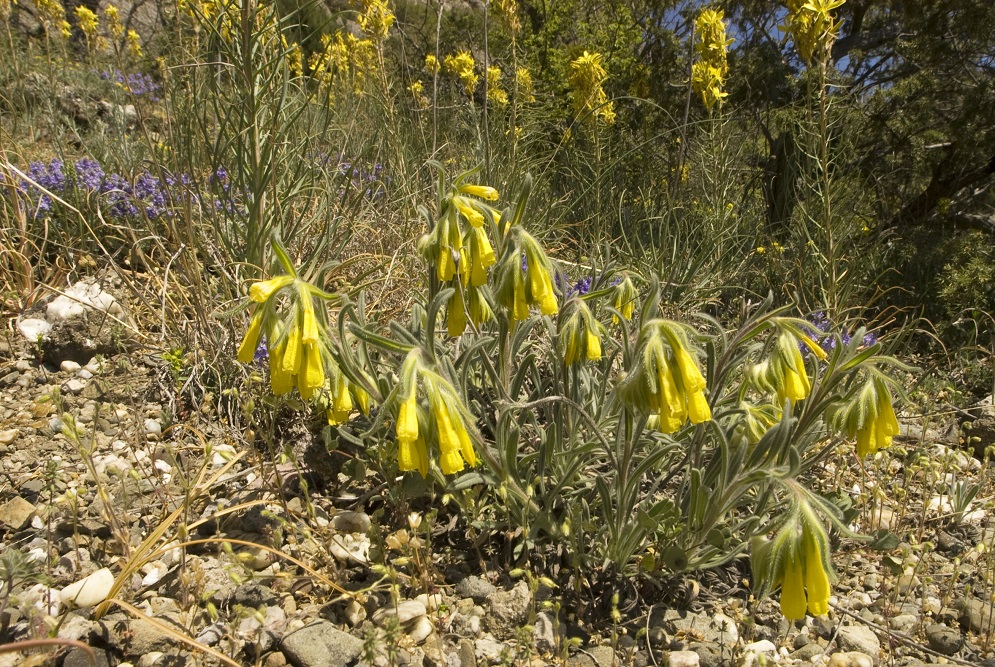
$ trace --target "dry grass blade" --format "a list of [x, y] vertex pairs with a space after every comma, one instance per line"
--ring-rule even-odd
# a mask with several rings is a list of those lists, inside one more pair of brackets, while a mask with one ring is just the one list
[[86, 652], [88, 662], [92, 665], [96, 665], [96, 656], [92, 648], [81, 641], [72, 639], [55, 637], [51, 638], [19, 641], [4, 645], [0, 645], [0, 653], [7, 653], [31, 650], [53, 646], [69, 646], [81, 649]]
[[205, 653], [232, 667], [242, 667], [240, 663], [211, 648], [199, 643], [193, 639], [179, 632], [173, 627], [145, 614], [140, 610], [126, 602], [111, 597], [104, 603], [117, 605], [138, 619], [149, 624], [164, 634], [194, 649]]

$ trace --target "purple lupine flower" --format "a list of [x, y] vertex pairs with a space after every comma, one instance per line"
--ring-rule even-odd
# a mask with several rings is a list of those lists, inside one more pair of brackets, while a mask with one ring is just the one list
[[268, 348], [265, 340], [261, 340], [253, 356], [253, 362], [258, 365], [265, 365], [268, 361]]
[[138, 215], [138, 210], [133, 202], [133, 190], [131, 184], [116, 172], [105, 178], [101, 190], [106, 196], [106, 201], [110, 204], [109, 212], [112, 217], [124, 217]]
[[83, 158], [77, 160], [74, 166], [75, 170], [75, 179], [77, 186], [95, 192], [99, 190], [103, 182], [105, 174], [101, 166], [96, 160], [89, 158]]
[[865, 347], [869, 347], [875, 345], [878, 341], [878, 336], [872, 332], [868, 332], [863, 336], [862, 343]]

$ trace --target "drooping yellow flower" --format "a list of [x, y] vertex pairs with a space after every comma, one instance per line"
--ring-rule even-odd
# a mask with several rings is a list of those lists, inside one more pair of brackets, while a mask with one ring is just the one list
[[304, 342], [303, 347], [304, 358], [297, 378], [297, 386], [302, 399], [306, 401], [311, 399], [316, 391], [325, 385], [325, 372], [324, 363], [319, 343], [315, 342]]
[[454, 291], [453, 295], [449, 300], [447, 307], [447, 329], [449, 337], [457, 337], [463, 334], [467, 325], [466, 305], [464, 300], [462, 287], [457, 284]]
[[398, 469], [403, 472], [412, 471], [417, 471], [421, 474], [423, 478], [427, 477], [429, 472], [429, 453], [427, 444], [423, 438], [418, 437], [413, 440], [404, 441], [398, 440]]
[[[627, 273], [623, 275], [622, 280], [613, 288], [612, 304], [614, 309], [618, 311], [624, 320], [631, 320], [634, 310], [638, 293], [630, 277]], [[614, 325], [618, 322], [618, 315], [612, 314], [612, 321]]]
[[586, 303], [580, 299], [570, 301], [572, 312], [563, 323], [559, 332], [559, 342], [565, 365], [569, 366], [582, 360], [593, 361], [601, 360], [602, 354], [601, 337], [600, 333], [601, 325], [594, 317]]
[[880, 449], [890, 447], [894, 438], [900, 431], [890, 392], [885, 381], [873, 376], [865, 385], [859, 395], [852, 423], [856, 424], [856, 451], [859, 458], [875, 453]]
[[[268, 350], [271, 387], [272, 392], [276, 396], [281, 396], [290, 392], [294, 386], [294, 374], [284, 370], [283, 358], [287, 343], [284, 341]], [[268, 336], [268, 340], [275, 340], [276, 336], [272, 337]]]
[[782, 582], [780, 605], [782, 615], [789, 620], [797, 620], [805, 617], [807, 603], [804, 585], [803, 569], [800, 561], [790, 557], [785, 566]]
[[299, 371], [303, 356], [302, 337], [302, 333], [300, 325], [296, 323], [291, 325], [288, 331], [284, 349], [281, 368], [286, 373], [291, 375], [296, 375]]
[[711, 420], [712, 416], [708, 401], [703, 391], [699, 390], [688, 395], [688, 415], [689, 421], [693, 424], [700, 424]]
[[471, 286], [479, 287], [487, 284], [487, 269], [496, 263], [496, 256], [485, 229], [481, 227], [474, 227], [469, 231], [470, 237], [469, 243], [470, 253], [470, 275], [469, 282]]
[[398, 416], [396, 426], [396, 437], [400, 443], [409, 443], [414, 441], [419, 436], [418, 415], [416, 393], [413, 389], [409, 395], [400, 404], [398, 411]]
[[490, 186], [471, 184], [463, 184], [458, 187], [458, 191], [462, 194], [474, 196], [490, 201], [496, 201], [499, 197], [498, 191], [494, 188]]
[[263, 308], [257, 306], [253, 313], [249, 326], [243, 338], [237, 353], [237, 360], [244, 364], [248, 364], [252, 362], [260, 341], [262, 333], [262, 327], [264, 316], [264, 312]]
[[285, 274], [265, 281], [256, 282], [251, 285], [249, 295], [252, 301], [258, 303], [263, 303], [273, 296], [276, 292], [292, 283], [294, 278]]

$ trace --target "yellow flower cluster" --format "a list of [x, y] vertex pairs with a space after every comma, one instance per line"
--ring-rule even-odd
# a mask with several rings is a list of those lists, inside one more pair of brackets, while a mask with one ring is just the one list
[[624, 401], [645, 413], [654, 415], [657, 428], [664, 433], [674, 433], [688, 421], [695, 425], [711, 420], [711, 410], [704, 393], [706, 381], [688, 347], [687, 337], [681, 325], [667, 320], [655, 319], [643, 324], [637, 342], [637, 361], [635, 367], [619, 384], [620, 395]]
[[[264, 334], [267, 340], [271, 389], [274, 395], [281, 396], [290, 392], [296, 386], [302, 399], [311, 400], [321, 392], [327, 404], [327, 417], [330, 424], [338, 424], [348, 419], [356, 402], [365, 413], [369, 408], [369, 397], [362, 388], [348, 381], [330, 353], [324, 312], [315, 308], [314, 298], [324, 299], [330, 297], [308, 283], [289, 275], [282, 275], [271, 279], [254, 283], [250, 287], [249, 298], [255, 304], [249, 326], [238, 349], [237, 358], [242, 363], [251, 363]], [[278, 295], [285, 289], [289, 290], [291, 305], [284, 318], [277, 314]]]
[[513, 324], [528, 319], [530, 307], [536, 306], [544, 316], [558, 313], [559, 307], [551, 278], [553, 271], [551, 262], [543, 249], [536, 239], [518, 226], [511, 228], [510, 243], [498, 270], [500, 276], [497, 281], [497, 300], [507, 310], [509, 321]]
[[311, 55], [308, 64], [313, 76], [326, 90], [330, 100], [334, 98], [334, 90], [337, 85], [347, 85], [351, 82], [353, 92], [358, 95], [363, 94], [367, 80], [378, 71], [376, 45], [370, 39], [361, 39], [349, 33], [336, 32], [334, 36], [325, 34], [321, 38], [322, 50]]
[[487, 270], [496, 263], [496, 256], [487, 231], [499, 216], [496, 210], [480, 200], [495, 201], [499, 196], [498, 191], [489, 186], [462, 183], [458, 178], [455, 190], [446, 197], [439, 220], [433, 229], [420, 240], [419, 249], [428, 262], [434, 266], [437, 279], [442, 283], [454, 287], [454, 293], [447, 305], [447, 328], [449, 335], [455, 337], [463, 334], [469, 321], [476, 326], [491, 319], [494, 315], [484, 292], [488, 277]]
[[443, 61], [443, 65], [446, 71], [460, 79], [467, 94], [472, 96], [476, 89], [479, 81], [479, 77], [475, 72], [475, 61], [471, 53], [465, 50], [453, 55], [446, 55]]
[[417, 80], [408, 87], [408, 89], [416, 103], [419, 109], [427, 109], [430, 105], [430, 100], [424, 93], [424, 86], [421, 80]]
[[783, 407], [786, 400], [794, 404], [808, 397], [812, 387], [799, 345], [803, 345], [820, 360], [826, 359], [826, 352], [796, 325], [785, 320], [776, 324], [778, 334], [773, 355], [769, 359], [754, 366], [750, 371], [754, 386], [762, 390], [776, 393], [779, 407]]
[[507, 106], [508, 102], [508, 94], [501, 86], [500, 80], [502, 75], [500, 68], [496, 66], [489, 66], [487, 69], [487, 83], [488, 87], [487, 94], [488, 101], [492, 104], [499, 107]]
[[628, 273], [625, 273], [619, 283], [613, 288], [612, 295], [612, 301], [613, 307], [620, 315], [613, 314], [612, 319], [613, 324], [617, 324], [619, 316], [628, 321], [632, 319], [638, 293]]
[[692, 87], [695, 93], [701, 96], [705, 107], [710, 109], [716, 104], [721, 105], [727, 93], [722, 89], [728, 72], [727, 51], [733, 40], [727, 37], [723, 11], [705, 8], [695, 21], [695, 30], [699, 39], [695, 47], [699, 59], [692, 65]]
[[359, 25], [364, 34], [376, 41], [381, 42], [385, 40], [391, 27], [395, 21], [395, 16], [388, 6], [386, 0], [362, 0], [363, 9], [358, 18]]
[[751, 561], [756, 581], [754, 588], [764, 593], [777, 586], [781, 586], [780, 609], [785, 618], [792, 621], [804, 618], [807, 611], [814, 616], [823, 616], [828, 612], [831, 589], [830, 579], [829, 544], [824, 527], [806, 502], [799, 500], [799, 506], [789, 521], [772, 540], [760, 537], [754, 539], [751, 545]]
[[119, 8], [112, 4], [108, 4], [104, 10], [105, 20], [106, 18], [109, 33], [115, 41], [119, 39], [124, 35], [125, 28], [120, 21], [120, 15]]
[[788, 33], [794, 41], [799, 54], [808, 66], [815, 57], [818, 61], [826, 58], [842, 23], [834, 20], [831, 12], [844, 4], [846, 0], [787, 0], [786, 5], [788, 12], [784, 23], [780, 26], [781, 30]]
[[61, 34], [68, 37], [70, 33], [69, 25], [67, 21], [64, 6], [57, 0], [36, 0], [36, 7], [38, 14], [38, 18], [47, 33], [52, 26], [57, 26]]
[[296, 42], [288, 43], [285, 35], [280, 34], [280, 44], [282, 52], [287, 62], [287, 67], [292, 74], [297, 77], [302, 77], [304, 72], [303, 63], [303, 51], [300, 45]]
[[78, 23], [80, 29], [83, 33], [88, 51], [92, 52], [96, 50], [98, 46], [98, 37], [99, 23], [97, 15], [92, 10], [82, 5], [75, 7], [75, 13]]
[[521, 23], [519, 17], [517, 0], [495, 0], [491, 5], [494, 9], [512, 36], [516, 35], [521, 29]]
[[594, 361], [600, 360], [602, 356], [601, 333], [602, 325], [593, 315], [585, 302], [580, 299], [575, 299], [570, 302], [572, 311], [562, 324], [559, 331], [559, 342], [564, 362], [568, 366], [576, 363], [581, 360]]
[[143, 53], [139, 34], [134, 30], [128, 30], [126, 37], [126, 49], [130, 57], [137, 59], [142, 57]]
[[519, 67], [516, 71], [516, 83], [518, 91], [518, 98], [520, 102], [529, 103], [535, 102], [534, 87], [532, 76], [528, 69], [524, 67]]
[[428, 54], [425, 58], [425, 69], [430, 73], [434, 75], [439, 72], [439, 65], [438, 60], [434, 54]]
[[899, 434], [899, 427], [887, 381], [881, 375], [873, 374], [867, 380], [852, 402], [841, 411], [840, 418], [844, 430], [850, 438], [856, 438], [856, 451], [859, 458], [863, 458], [867, 455], [876, 453], [880, 449], [891, 447], [894, 436]]
[[[475, 466], [477, 460], [471, 441], [472, 417], [451, 383], [422, 364], [420, 351], [416, 348], [409, 353], [402, 365], [400, 383], [397, 394], [397, 415], [395, 429], [398, 447], [398, 464], [401, 471], [417, 471], [426, 478], [430, 467], [429, 443], [437, 442], [439, 467], [444, 474], [449, 475], [462, 471], [466, 465]], [[419, 389], [425, 398], [424, 402], [420, 400]]]
[[607, 74], [602, 64], [603, 54], [584, 51], [583, 55], [570, 63], [569, 83], [572, 91], [574, 111], [579, 114], [593, 113], [595, 117], [609, 125], [614, 123], [615, 115], [613, 104], [608, 98], [603, 88], [603, 84], [607, 79]]

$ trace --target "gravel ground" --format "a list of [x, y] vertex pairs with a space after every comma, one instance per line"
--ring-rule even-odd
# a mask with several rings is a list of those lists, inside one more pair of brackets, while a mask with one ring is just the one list
[[[987, 466], [949, 442], [950, 435], [905, 424], [906, 439], [874, 462], [875, 470], [854, 469], [845, 454], [818, 472], [824, 486], [844, 489], [855, 505], [851, 527], [871, 540], [842, 539], [834, 557], [838, 580], [829, 616], [790, 625], [780, 617], [775, 600], [756, 600], [750, 595], [748, 563], [739, 560], [720, 570], [674, 577], [625, 601], [618, 624], [595, 609], [568, 611], [569, 582], [552, 589], [510, 578], [495, 558], [446, 539], [452, 524], [418, 525], [366, 505], [368, 481], [356, 482], [302, 431], [299, 463], [273, 465], [223, 429], [209, 407], [185, 410], [181, 425], [169, 425], [164, 409], [170, 373], [161, 360], [138, 353], [60, 359], [58, 346], [47, 346], [41, 363], [34, 348], [12, 339], [0, 345], [0, 594], [0, 644], [55, 637], [65, 646], [0, 653], [0, 665], [87, 665], [91, 648], [98, 665], [182, 665], [233, 664], [318, 666], [421, 665], [440, 667], [566, 663], [574, 667], [807, 664], [849, 667], [942, 663], [989, 664], [993, 639], [992, 486]], [[968, 507], [960, 500], [974, 485], [979, 492]], [[80, 340], [64, 343], [79, 357]]]

